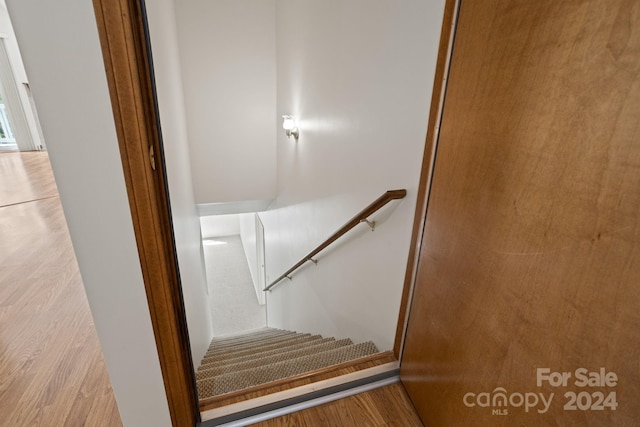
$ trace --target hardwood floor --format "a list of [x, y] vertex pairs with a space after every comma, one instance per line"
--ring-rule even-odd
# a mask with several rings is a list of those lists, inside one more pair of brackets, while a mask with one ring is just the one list
[[54, 197], [58, 195], [48, 157], [46, 153], [36, 152], [28, 152], [24, 153], [14, 152], [0, 152], [0, 206], [4, 206], [51, 197]]
[[391, 385], [369, 391], [322, 405], [286, 415], [252, 425], [256, 427], [282, 427], [286, 426], [307, 427], [327, 426], [344, 427], [356, 426], [360, 427], [375, 426], [421, 427], [423, 426], [406, 394], [405, 390], [399, 382]]
[[0, 415], [0, 426], [122, 426], [94, 326], [46, 153], [30, 152], [26, 153], [0, 153]]

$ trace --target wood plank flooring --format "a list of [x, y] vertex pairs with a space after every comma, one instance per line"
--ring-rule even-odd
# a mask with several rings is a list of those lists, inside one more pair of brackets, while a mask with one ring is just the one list
[[47, 154], [39, 152], [29, 152], [25, 153], [13, 152], [0, 152], [0, 206], [3, 206], [57, 196], [58, 194]]
[[399, 382], [391, 385], [369, 391], [322, 405], [286, 415], [252, 425], [256, 427], [283, 427], [287, 426], [304, 427], [331, 426], [339, 427], [356, 426], [361, 427], [376, 426], [419, 427], [423, 426], [406, 394], [405, 390]]
[[0, 415], [0, 426], [122, 426], [94, 326], [46, 153], [31, 152], [27, 153], [0, 153]]

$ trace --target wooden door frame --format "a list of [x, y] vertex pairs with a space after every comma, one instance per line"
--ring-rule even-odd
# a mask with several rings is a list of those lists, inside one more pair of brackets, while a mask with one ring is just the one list
[[94, 0], [93, 2], [106, 72], [126, 185], [145, 287], [171, 419], [174, 426], [194, 426], [200, 419], [193, 368], [174, 240], [166, 174], [159, 123], [144, 4], [143, 0]]
[[[174, 240], [165, 166], [144, 4], [144, 0], [93, 0], [114, 117], [129, 202], [147, 297], [170, 414], [173, 426], [194, 426], [201, 420], [196, 392], [195, 381]], [[400, 359], [408, 317], [428, 199], [441, 106], [444, 94], [448, 57], [457, 0], [446, 0], [444, 17], [438, 56], [414, 222], [393, 351], [396, 358]]]
[[395, 357], [401, 362], [403, 348], [409, 317], [409, 310], [415, 284], [428, 205], [428, 200], [435, 161], [438, 135], [445, 95], [451, 51], [455, 32], [455, 27], [458, 7], [460, 0], [445, 0], [444, 13], [439, 43], [429, 114], [427, 132], [425, 143], [412, 232], [403, 289], [393, 350]]

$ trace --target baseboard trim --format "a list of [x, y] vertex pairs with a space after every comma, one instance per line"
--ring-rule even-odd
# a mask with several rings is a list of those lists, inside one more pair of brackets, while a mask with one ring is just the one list
[[202, 411], [200, 427], [210, 427], [214, 426], [229, 427], [243, 426], [258, 422], [326, 403], [376, 388], [395, 383], [399, 380], [399, 362], [392, 362], [386, 364], [283, 391], [214, 409]]

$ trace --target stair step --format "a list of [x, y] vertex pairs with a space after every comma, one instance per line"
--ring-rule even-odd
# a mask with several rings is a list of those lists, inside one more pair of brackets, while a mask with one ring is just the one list
[[276, 381], [258, 385], [215, 396], [199, 400], [201, 412], [222, 407], [292, 389], [325, 380], [383, 365], [398, 361], [391, 351], [385, 351], [347, 362], [337, 365], [322, 368], [312, 372], [307, 372], [291, 377], [284, 378]]
[[197, 381], [199, 399], [204, 399], [208, 397], [218, 395], [288, 377], [334, 365], [376, 353], [379, 351], [371, 341], [359, 344], [351, 345], [323, 352], [274, 363], [262, 367], [233, 372]]
[[200, 380], [228, 373], [240, 371], [252, 368], [258, 368], [262, 366], [283, 361], [290, 360], [304, 356], [315, 354], [353, 344], [350, 338], [340, 340], [332, 340], [313, 345], [306, 346], [299, 349], [289, 351], [285, 351], [267, 356], [257, 359], [252, 358], [241, 362], [214, 367], [207, 369], [199, 369], [196, 375], [196, 380]]
[[206, 354], [202, 361], [203, 365], [213, 362], [228, 361], [238, 357], [249, 355], [257, 357], [273, 350], [281, 351], [285, 348], [295, 345], [302, 344], [322, 339], [321, 335], [317, 335], [301, 334], [303, 335], [295, 336], [285, 341], [266, 344], [258, 348], [254, 348], [234, 350], [233, 352], [225, 352], [207, 357]]
[[306, 347], [307, 346], [325, 342], [335, 341], [335, 338], [320, 338], [322, 339], [317, 339], [293, 343], [296, 345], [290, 345], [285, 348], [283, 347], [279, 347], [273, 348], [267, 351], [245, 354], [244, 355], [217, 360], [207, 360], [206, 363], [202, 363], [200, 369], [209, 369], [214, 367], [237, 363], [262, 357], [266, 357], [274, 354], [278, 354], [284, 351], [290, 351]]
[[235, 340], [242, 339], [249, 337], [276, 332], [292, 332], [290, 331], [277, 328], [264, 327], [259, 329], [250, 330], [230, 335], [220, 336], [214, 336], [211, 342], [222, 342]]
[[221, 348], [235, 345], [243, 343], [246, 343], [269, 339], [277, 336], [294, 335], [297, 333], [289, 331], [272, 328], [266, 328], [244, 334], [225, 337], [221, 337], [213, 338], [209, 347], [209, 349], [216, 348]]
[[229, 346], [219, 347], [214, 347], [207, 351], [203, 359], [211, 358], [216, 355], [232, 352], [236, 353], [241, 351], [252, 350], [274, 344], [287, 342], [293, 340], [311, 336], [311, 334], [303, 334], [291, 333], [287, 335], [279, 335], [266, 338], [261, 340], [248, 342]]

